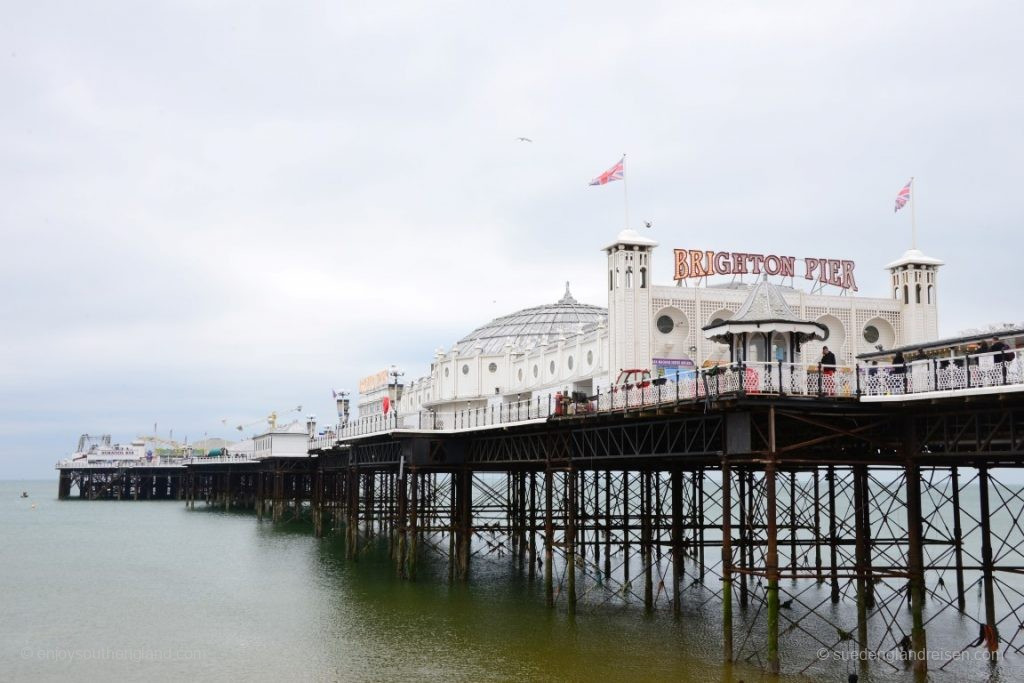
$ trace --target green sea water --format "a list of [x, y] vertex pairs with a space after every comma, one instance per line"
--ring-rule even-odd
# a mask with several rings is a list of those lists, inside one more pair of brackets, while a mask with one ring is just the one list
[[[665, 609], [647, 617], [638, 605], [589, 605], [572, 619], [563, 607], [546, 609], [539, 580], [531, 583], [508, 559], [476, 559], [469, 585], [448, 585], [445, 564], [425, 549], [420, 576], [415, 583], [398, 579], [384, 551], [368, 553], [357, 562], [346, 560], [341, 538], [314, 539], [309, 524], [275, 525], [248, 512], [188, 511], [182, 502], [56, 501], [56, 481], [0, 483], [0, 681], [96, 680], [244, 680], [248, 681], [397, 680], [768, 681], [756, 667], [722, 668], [718, 601], [676, 619]], [[783, 680], [846, 680], [846, 672], [839, 666], [827, 674]], [[905, 672], [890, 672], [873, 680], [911, 680]]]
[[479, 568], [469, 586], [451, 586], [429, 560], [417, 582], [398, 580], [385, 552], [348, 562], [340, 538], [314, 539], [307, 524], [276, 526], [243, 512], [188, 511], [182, 502], [56, 501], [56, 481], [0, 483], [0, 680], [434, 680], [759, 680], [757, 672], [724, 673], [716, 662], [717, 632], [708, 632], [699, 621], [677, 621], [665, 613], [646, 618], [634, 605], [569, 618], [564, 609], [547, 610], [539, 588], [499, 562]]

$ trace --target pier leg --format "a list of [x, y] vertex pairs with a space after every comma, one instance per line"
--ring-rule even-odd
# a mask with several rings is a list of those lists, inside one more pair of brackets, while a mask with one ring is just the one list
[[986, 641], [988, 649], [994, 656], [999, 650], [999, 638], [995, 605], [994, 567], [991, 540], [990, 511], [989, 500], [989, 474], [987, 465], [979, 465], [978, 472], [980, 507], [981, 554], [982, 566], [982, 577], [985, 607], [985, 627], [987, 635]]
[[554, 607], [553, 576], [553, 548], [554, 538], [553, 515], [553, 472], [546, 468], [544, 485], [545, 493], [544, 553], [544, 575], [546, 604], [550, 607]]
[[683, 557], [682, 548], [682, 472], [677, 469], [671, 471], [671, 501], [672, 509], [671, 532], [672, 562], [672, 574], [673, 614], [678, 617], [681, 613], [681, 606], [680, 583]]
[[749, 532], [748, 506], [748, 488], [752, 488], [752, 484], [749, 480], [751, 473], [741, 468], [738, 472], [739, 494], [739, 517], [738, 521], [739, 527], [739, 553], [740, 569], [744, 571], [740, 572], [740, 608], [745, 609], [748, 605], [748, 587], [746, 570], [749, 569], [748, 556], [748, 545], [747, 540]]
[[644, 603], [645, 611], [649, 613], [653, 610], [653, 602], [652, 567], [653, 559], [651, 549], [651, 474], [648, 470], [641, 473], [640, 489], [641, 541], [641, 559], [644, 576]]
[[779, 643], [779, 570], [777, 524], [776, 475], [775, 459], [776, 455], [776, 439], [775, 410], [773, 405], [769, 412], [769, 454], [770, 460], [765, 468], [767, 541], [765, 558], [767, 586], [767, 658], [770, 673], [776, 675], [780, 672]]
[[726, 663], [732, 662], [734, 656], [733, 649], [732, 614], [732, 530], [731, 467], [727, 461], [723, 461], [722, 470], [722, 575], [723, 629], [723, 658]]
[[459, 493], [457, 501], [458, 509], [457, 570], [457, 578], [461, 581], [468, 581], [471, 551], [473, 474], [471, 470], [465, 469], [457, 472]]
[[420, 503], [420, 474], [414, 470], [410, 470], [411, 480], [411, 494], [410, 519], [411, 533], [409, 541], [409, 545], [407, 575], [409, 579], [415, 580], [416, 576], [416, 571], [418, 547]]
[[359, 492], [359, 475], [355, 467], [350, 467], [347, 472], [346, 499], [346, 512], [347, 516], [346, 531], [346, 553], [349, 558], [355, 560], [358, 555], [358, 509], [360, 497]]
[[[916, 656], [913, 665], [915, 672], [922, 674], [927, 671], [927, 649], [923, 615], [925, 595], [922, 533], [920, 472], [916, 463], [908, 460], [906, 468], [906, 484], [908, 527], [908, 567], [910, 595], [909, 595], [912, 618], [911, 642]], [[904, 446], [911, 458], [911, 447], [914, 442], [911, 422], [904, 441]]]
[[408, 472], [403, 472], [404, 476], [397, 479], [396, 486], [396, 495], [397, 535], [393, 556], [399, 576], [404, 577], [407, 571], [406, 552], [408, 539], [407, 534], [408, 523], [407, 514], [407, 482]]
[[815, 562], [816, 579], [818, 584], [823, 583], [823, 567], [821, 547], [821, 516], [820, 493], [819, 471], [816, 466], [813, 472], [813, 511]]
[[570, 470], [565, 475], [567, 489], [567, 501], [565, 537], [566, 569], [568, 609], [570, 615], [574, 615], [576, 611], [577, 596], [576, 591], [576, 531], [577, 499], [577, 472]]
[[953, 534], [957, 599], [957, 608], [960, 613], [966, 613], [963, 560], [963, 547], [959, 482], [958, 467], [954, 465], [951, 469], [952, 502], [953, 508]]
[[604, 471], [604, 505], [605, 511], [604, 518], [605, 522], [604, 527], [604, 575], [606, 580], [611, 576], [611, 548], [612, 526], [612, 516], [611, 483], [612, 479], [610, 470]]
[[830, 596], [832, 604], [838, 604], [840, 600], [840, 590], [838, 574], [838, 545], [836, 511], [835, 470], [834, 466], [828, 466], [826, 474], [828, 493], [829, 534], [830, 572]]
[[867, 569], [868, 542], [864, 522], [863, 511], [867, 504], [862, 478], [866, 477], [866, 467], [858, 464], [854, 469], [854, 499], [855, 539], [856, 587], [858, 633], [858, 645], [862, 653], [866, 651], [868, 646], [867, 615], [868, 604]]
[[529, 483], [529, 556], [528, 560], [529, 564], [528, 576], [531, 581], [535, 579], [536, 575], [537, 553], [536, 537], [537, 527], [536, 475], [532, 470], [529, 474], [530, 485]]

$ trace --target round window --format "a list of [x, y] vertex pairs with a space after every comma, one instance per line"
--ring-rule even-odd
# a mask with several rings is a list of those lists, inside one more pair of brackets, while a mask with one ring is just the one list
[[468, 375], [469, 371], [469, 367], [467, 363], [462, 366], [462, 374], [467, 375]]
[[523, 378], [523, 372], [522, 368], [519, 368], [517, 376], [519, 381], [522, 382]]
[[593, 365], [593, 352], [592, 350], [587, 352], [587, 362], [588, 366]]
[[537, 365], [533, 365], [533, 375], [536, 379], [537, 378], [539, 374], [539, 369]]
[[497, 364], [493, 362], [491, 362], [488, 367], [489, 372], [494, 374], [497, 370]]
[[667, 315], [662, 315], [657, 319], [656, 324], [659, 331], [664, 334], [669, 334], [673, 331], [675, 324], [671, 317]]
[[555, 372], [555, 361], [551, 360], [549, 366], [549, 372], [552, 374], [556, 373]]
[[570, 355], [567, 360], [567, 366], [569, 370], [573, 370], [574, 361], [573, 357]]
[[873, 344], [878, 341], [880, 335], [878, 330], [874, 325], [869, 325], [864, 328], [863, 333], [864, 340], [868, 343]]

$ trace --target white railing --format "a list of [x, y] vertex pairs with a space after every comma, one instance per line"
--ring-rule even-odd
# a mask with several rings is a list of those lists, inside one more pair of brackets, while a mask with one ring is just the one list
[[889, 396], [972, 389], [981, 389], [1024, 384], [1024, 359], [1012, 350], [941, 358], [922, 359], [900, 364], [859, 366], [859, 383], [860, 393], [865, 396]]
[[336, 433], [317, 436], [310, 440], [310, 448], [329, 448], [348, 438], [399, 430], [454, 431], [520, 423], [552, 417], [577, 416], [645, 408], [674, 403], [713, 400], [721, 396], [801, 396], [857, 399], [862, 396], [905, 394], [1024, 383], [1024, 360], [1010, 352], [980, 354], [964, 357], [916, 361], [900, 365], [870, 366], [823, 366], [819, 364], [775, 362], [746, 362], [680, 372], [664, 377], [612, 387], [580, 401], [550, 396], [459, 410], [424, 411], [398, 416], [393, 413], [354, 420], [340, 427]]
[[163, 468], [183, 466], [188, 463], [189, 458], [173, 458], [165, 459], [156, 458], [149, 460], [89, 461], [85, 460], [63, 459], [56, 463], [55, 469], [122, 469], [149, 468]]
[[485, 406], [435, 411], [426, 410], [398, 416], [394, 412], [369, 416], [345, 423], [335, 432], [312, 437], [309, 442], [310, 449], [325, 449], [350, 438], [399, 430], [454, 431], [521, 423], [539, 419], [633, 409], [685, 401], [712, 400], [721, 395], [755, 394], [834, 396], [854, 396], [855, 373], [852, 367], [823, 368], [815, 365], [780, 363], [748, 363], [729, 365], [677, 373], [670, 376], [614, 387], [580, 401], [564, 398], [560, 401], [551, 395], [525, 400]]
[[187, 458], [183, 461], [187, 464], [194, 464], [198, 465], [205, 464], [238, 463], [248, 463], [257, 462], [257, 458], [251, 454], [234, 454], [214, 456], [195, 456]]

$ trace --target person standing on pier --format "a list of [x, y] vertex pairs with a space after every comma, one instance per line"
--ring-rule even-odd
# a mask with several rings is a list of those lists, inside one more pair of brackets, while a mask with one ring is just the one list
[[835, 389], [834, 379], [834, 375], [836, 367], [836, 358], [833, 352], [825, 345], [822, 350], [822, 356], [820, 362], [822, 368], [823, 378], [823, 382], [825, 390], [828, 394], [833, 394]]

